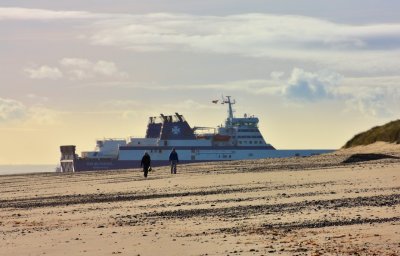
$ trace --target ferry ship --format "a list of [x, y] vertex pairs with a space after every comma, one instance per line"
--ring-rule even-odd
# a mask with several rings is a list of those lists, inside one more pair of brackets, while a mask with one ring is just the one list
[[224, 125], [215, 128], [203, 127], [191, 127], [182, 114], [166, 115], [162, 114], [158, 117], [149, 117], [145, 138], [130, 137], [129, 139], [102, 139], [97, 141], [95, 151], [83, 151], [80, 156], [76, 155], [76, 145], [66, 145], [60, 146], [61, 156], [61, 172], [74, 172], [100, 170], [113, 170], [139, 168], [142, 157], [145, 151], [151, 156], [152, 167], [169, 165], [169, 154], [174, 147], [179, 155], [179, 164], [200, 162], [257, 159], [277, 157], [306, 156], [330, 152], [333, 150], [277, 150], [265, 140], [258, 127], [259, 119], [255, 116], [244, 115], [243, 117], [235, 117], [233, 107], [236, 101], [227, 96], [221, 100], [221, 104], [228, 104], [228, 114]]

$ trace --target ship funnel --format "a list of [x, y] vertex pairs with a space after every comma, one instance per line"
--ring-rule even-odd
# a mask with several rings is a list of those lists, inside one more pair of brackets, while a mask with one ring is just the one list
[[173, 116], [166, 116], [162, 124], [160, 136], [161, 141], [162, 140], [193, 140], [196, 138], [194, 134], [192, 129], [183, 116], [177, 113], [175, 113], [176, 118], [174, 121]]

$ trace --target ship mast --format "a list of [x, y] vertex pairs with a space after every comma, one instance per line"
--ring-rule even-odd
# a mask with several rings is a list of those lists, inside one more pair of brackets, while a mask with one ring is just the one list
[[232, 105], [236, 103], [235, 100], [231, 101], [231, 96], [226, 96], [226, 99], [223, 99], [222, 104], [223, 104], [227, 103], [228, 105], [228, 112], [227, 125], [232, 125], [233, 115], [234, 109], [233, 111]]

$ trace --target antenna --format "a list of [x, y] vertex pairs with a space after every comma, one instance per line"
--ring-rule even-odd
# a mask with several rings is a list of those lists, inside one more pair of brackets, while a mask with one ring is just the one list
[[228, 108], [228, 117], [231, 121], [233, 118], [233, 110], [232, 105], [236, 103], [235, 100], [231, 101], [231, 96], [226, 96], [227, 100], [223, 101], [229, 105]]
[[226, 120], [226, 126], [228, 127], [232, 125], [232, 122], [234, 117], [233, 115], [234, 111], [232, 107], [232, 105], [236, 103], [236, 101], [235, 100], [231, 101], [231, 96], [225, 96], [222, 101], [222, 104], [228, 104], [228, 118]]

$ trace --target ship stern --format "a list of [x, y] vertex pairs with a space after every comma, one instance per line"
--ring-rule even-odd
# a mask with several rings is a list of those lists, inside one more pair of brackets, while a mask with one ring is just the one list
[[61, 168], [61, 172], [75, 172], [75, 167], [76, 153], [75, 155], [76, 146], [74, 145], [62, 145], [64, 146], [60, 146], [61, 155], [60, 164]]

